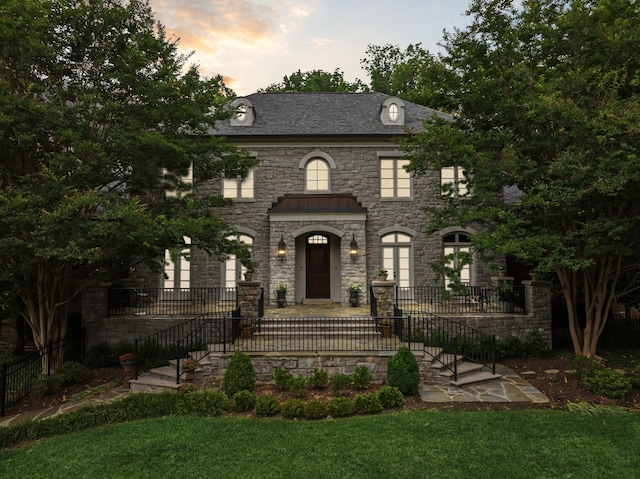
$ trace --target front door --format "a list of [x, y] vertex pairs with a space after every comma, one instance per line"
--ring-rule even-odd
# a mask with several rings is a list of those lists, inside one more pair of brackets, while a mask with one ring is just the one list
[[307, 238], [306, 251], [306, 263], [307, 267], [306, 286], [306, 298], [330, 298], [330, 251], [328, 238], [321, 235], [315, 235]]

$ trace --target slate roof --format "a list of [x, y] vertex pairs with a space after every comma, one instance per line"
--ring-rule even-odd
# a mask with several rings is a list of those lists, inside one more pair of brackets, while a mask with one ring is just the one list
[[390, 96], [380, 93], [256, 93], [245, 97], [253, 104], [255, 118], [252, 126], [230, 126], [229, 120], [218, 123], [214, 134], [227, 137], [256, 136], [378, 135], [395, 135], [404, 134], [406, 128], [413, 130], [422, 129], [421, 120], [426, 119], [436, 114], [443, 118], [450, 119], [450, 115], [409, 102], [405, 102], [405, 125], [383, 125], [379, 115], [383, 102]]
[[357, 200], [352, 194], [288, 194], [275, 201], [268, 212], [269, 214], [280, 213], [285, 213], [294, 214], [298, 213], [311, 214], [358, 214], [367, 213], [367, 211]]

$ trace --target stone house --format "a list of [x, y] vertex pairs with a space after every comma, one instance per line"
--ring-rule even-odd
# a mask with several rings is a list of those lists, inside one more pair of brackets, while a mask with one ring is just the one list
[[[238, 230], [240, 240], [251, 246], [253, 259], [259, 264], [254, 279], [263, 283], [269, 301], [274, 303], [279, 285], [286, 285], [286, 299], [289, 304], [317, 298], [348, 305], [348, 286], [355, 282], [363, 292], [383, 267], [399, 286], [444, 285], [444, 279], [436, 281], [430, 265], [445, 253], [469, 250], [469, 231], [450, 229], [426, 235], [427, 219], [421, 208], [442, 202], [442, 184], [451, 184], [451, 194], [467, 194], [463, 171], [455, 165], [417, 178], [403, 169], [407, 164], [397, 140], [408, 132], [423, 128], [422, 121], [435, 115], [447, 119], [446, 114], [381, 93], [256, 93], [233, 101], [230, 106], [236, 113], [231, 119], [219, 124], [214, 134], [249, 152], [259, 162], [246, 178], [227, 178], [200, 188], [197, 194], [220, 194], [234, 201], [224, 214]], [[156, 287], [173, 288], [222, 286], [233, 287], [242, 278], [243, 266], [232, 256], [222, 263], [197, 251], [191, 251], [192, 261], [168, 262], [164, 282]], [[491, 272], [485, 264], [476, 262], [462, 271], [462, 279], [471, 284], [488, 284]]]

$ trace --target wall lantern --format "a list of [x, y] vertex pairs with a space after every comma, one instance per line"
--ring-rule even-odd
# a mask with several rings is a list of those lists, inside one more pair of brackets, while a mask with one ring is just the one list
[[351, 241], [350, 244], [350, 256], [353, 258], [355, 258], [357, 254], [357, 250], [358, 248], [357, 243], [355, 239], [355, 236], [354, 233]]
[[286, 244], [283, 238], [283, 236], [281, 236], [281, 240], [279, 241], [278, 246], [277, 252], [278, 258], [284, 258], [286, 255]]

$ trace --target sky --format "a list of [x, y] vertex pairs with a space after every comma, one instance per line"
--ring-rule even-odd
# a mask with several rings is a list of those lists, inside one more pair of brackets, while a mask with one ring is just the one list
[[222, 75], [226, 84], [241, 96], [251, 94], [257, 90], [282, 81], [284, 76], [299, 70], [303, 72], [320, 69], [329, 72], [341, 69], [346, 80], [351, 82], [358, 78], [368, 83], [368, 76], [359, 63], [365, 56], [368, 45], [394, 44], [404, 50], [409, 44], [421, 43], [426, 50], [436, 54], [445, 29], [450, 31], [455, 27], [464, 28], [468, 22], [464, 14], [470, 0], [186, 0], [150, 0], [156, 19], [164, 25], [170, 37], [179, 38], [179, 48], [182, 53], [195, 52], [189, 62], [198, 64], [201, 75], [208, 77]]

